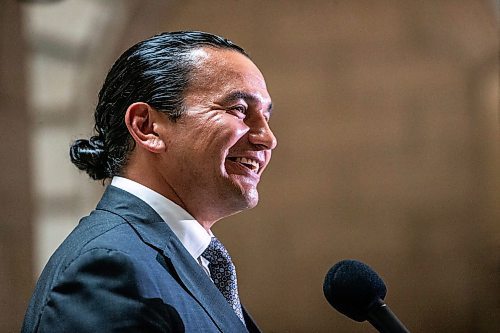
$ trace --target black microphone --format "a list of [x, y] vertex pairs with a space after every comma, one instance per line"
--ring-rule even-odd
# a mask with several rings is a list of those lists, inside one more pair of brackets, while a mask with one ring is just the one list
[[387, 291], [385, 284], [379, 275], [367, 265], [361, 262], [354, 260], [342, 260], [333, 266], [328, 272], [325, 278], [323, 289], [324, 294], [327, 300], [335, 309], [353, 320], [360, 322], [367, 320], [381, 333], [411, 333], [401, 322], [384, 302]]

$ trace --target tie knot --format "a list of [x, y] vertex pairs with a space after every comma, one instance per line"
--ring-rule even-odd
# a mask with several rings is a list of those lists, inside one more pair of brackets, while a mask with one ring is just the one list
[[212, 264], [227, 264], [231, 263], [231, 258], [228, 252], [221, 242], [215, 237], [212, 237], [209, 245], [205, 251], [203, 252], [202, 256], [206, 259]]

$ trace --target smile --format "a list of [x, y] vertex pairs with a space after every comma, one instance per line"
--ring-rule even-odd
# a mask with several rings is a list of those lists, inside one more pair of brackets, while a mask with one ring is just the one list
[[250, 158], [240, 157], [233, 157], [228, 159], [230, 159], [230, 160], [241, 164], [245, 167], [251, 170], [253, 172], [257, 174], [260, 168], [260, 165], [258, 161]]

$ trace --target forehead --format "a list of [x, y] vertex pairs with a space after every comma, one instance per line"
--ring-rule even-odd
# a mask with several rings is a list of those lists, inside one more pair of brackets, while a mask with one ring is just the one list
[[253, 62], [249, 58], [242, 54], [233, 50], [208, 48], [195, 49], [191, 54], [192, 59], [196, 65], [191, 74], [191, 82], [186, 91], [185, 97], [186, 101], [192, 99], [200, 100], [207, 99], [212, 100], [221, 99], [228, 95], [238, 92], [242, 95], [254, 96], [254, 99], [263, 104], [270, 104], [271, 100], [266, 85], [263, 75]]

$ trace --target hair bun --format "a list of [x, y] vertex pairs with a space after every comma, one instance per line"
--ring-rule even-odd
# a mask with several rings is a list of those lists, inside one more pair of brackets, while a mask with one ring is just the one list
[[70, 154], [71, 162], [79, 169], [86, 172], [92, 178], [96, 180], [105, 179], [109, 177], [109, 173], [107, 163], [107, 153], [102, 139], [98, 136], [92, 136], [90, 140], [84, 139], [78, 139], [70, 146]]

